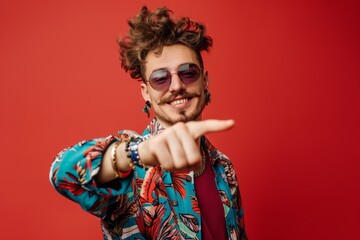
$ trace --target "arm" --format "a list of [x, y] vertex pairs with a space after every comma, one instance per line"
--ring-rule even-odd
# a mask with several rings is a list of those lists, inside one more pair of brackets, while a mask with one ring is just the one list
[[103, 170], [109, 178], [107, 182], [103, 182], [103, 186], [99, 186], [95, 179], [100, 170], [113, 142], [117, 141], [118, 133], [105, 138], [101, 138], [88, 141], [83, 141], [60, 152], [56, 157], [52, 165], [50, 172], [50, 180], [57, 191], [66, 197], [78, 203], [87, 211], [97, 216], [102, 217], [104, 216], [108, 207], [112, 204], [116, 204], [119, 195], [123, 201], [125, 197], [127, 202], [133, 201], [134, 187], [132, 174], [125, 178], [121, 179], [121, 183], [114, 181], [115, 174], [112, 169], [108, 169], [109, 172], [106, 171], [106, 166]]
[[[185, 123], [178, 123], [168, 128], [163, 132], [141, 143], [140, 144], [138, 150], [141, 160], [145, 165], [150, 166], [160, 165], [163, 169], [168, 170], [190, 171], [200, 167], [201, 157], [199, 146], [199, 140], [202, 135], [207, 133], [227, 130], [234, 125], [234, 121], [210, 120], [206, 120], [204, 121], [196, 121]], [[114, 145], [111, 145], [106, 151], [104, 155], [100, 170], [95, 179], [98, 184], [103, 184], [116, 178], [116, 174], [112, 165], [112, 152], [114, 149]], [[126, 173], [131, 169], [125, 148], [125, 143], [121, 143], [116, 149], [115, 153], [116, 164], [120, 172]]]
[[[50, 179], [55, 188], [66, 197], [78, 203], [87, 211], [98, 216], [104, 216], [109, 205], [109, 203], [116, 204], [115, 199], [120, 202], [118, 195], [127, 200], [120, 200], [127, 203], [134, 200], [134, 188], [136, 185], [132, 174], [124, 178], [114, 180], [116, 177], [111, 161], [112, 143], [120, 136], [115, 134], [105, 139], [99, 139], [80, 143], [59, 153], [56, 158], [52, 166], [50, 174]], [[234, 124], [233, 120], [228, 121], [218, 120], [207, 120], [184, 123], [179, 123], [165, 130], [161, 133], [141, 143], [138, 150], [140, 158], [145, 165], [152, 166], [158, 165], [167, 170], [173, 170], [188, 171], [198, 168], [201, 163], [201, 156], [198, 139], [205, 133], [221, 131], [231, 128]], [[121, 143], [118, 147], [116, 153], [116, 163], [118, 168], [121, 172], [125, 172], [130, 169], [129, 160], [126, 156], [125, 147], [125, 143]], [[110, 183], [116, 183], [117, 187], [110, 187]]]
[[132, 170], [131, 169], [129, 162], [130, 163], [128, 158], [125, 149], [126, 142], [121, 142], [116, 148], [116, 144], [111, 144], [106, 150], [103, 156], [103, 158], [100, 167], [99, 173], [95, 176], [95, 180], [98, 186], [101, 186], [117, 178], [118, 177], [113, 165], [112, 159], [113, 157], [112, 155], [115, 150], [115, 158], [117, 167], [120, 172], [127, 173]]

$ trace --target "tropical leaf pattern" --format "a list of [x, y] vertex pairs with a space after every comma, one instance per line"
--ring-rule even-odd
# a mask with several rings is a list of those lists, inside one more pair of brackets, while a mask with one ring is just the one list
[[161, 171], [160, 167], [156, 166], [155, 167], [151, 167], [146, 173], [145, 178], [141, 186], [140, 195], [146, 201], [151, 203], [158, 199], [160, 197], [166, 197], [166, 193], [165, 186], [162, 180], [161, 175]]
[[199, 216], [200, 214], [200, 209], [197, 198], [195, 197], [196, 196], [190, 195], [190, 199], [192, 204], [192, 208], [194, 212], [196, 212]]
[[[104, 239], [183, 239], [201, 239], [201, 214], [194, 188], [193, 172], [165, 172], [158, 166], [145, 169], [138, 167], [129, 175], [123, 178], [119, 178], [104, 186], [98, 187], [94, 179], [100, 168], [103, 154], [112, 143], [120, 139], [129, 138], [133, 136], [142, 137], [134, 132], [125, 130], [111, 135], [106, 138], [102, 138], [81, 142], [60, 152], [54, 159], [50, 173], [50, 180], [56, 190], [66, 197], [76, 202], [88, 212], [100, 218]], [[243, 212], [238, 184], [234, 170], [229, 159], [215, 148], [206, 138], [202, 137], [203, 142], [207, 148], [212, 166], [217, 179], [217, 186], [224, 209], [224, 215], [229, 239], [247, 239], [245, 231]], [[144, 132], [143, 136], [149, 136], [159, 134], [164, 128], [154, 118]]]
[[181, 198], [185, 198], [186, 196], [185, 182], [188, 181], [189, 181], [189, 176], [187, 172], [179, 172], [173, 171], [169, 174], [171, 174], [171, 176], [173, 183], [172, 185], [174, 189], [181, 197]]
[[199, 222], [197, 218], [193, 215], [189, 214], [179, 214], [182, 221], [188, 229], [189, 229], [193, 232], [197, 233], [199, 230]]

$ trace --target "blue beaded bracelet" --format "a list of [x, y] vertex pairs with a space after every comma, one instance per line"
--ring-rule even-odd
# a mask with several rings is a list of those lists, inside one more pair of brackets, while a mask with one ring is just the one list
[[137, 166], [141, 167], [145, 167], [146, 166], [142, 163], [138, 153], [138, 148], [139, 144], [145, 140], [145, 138], [136, 137], [132, 137], [129, 142], [128, 141], [125, 150], [128, 153], [127, 157], [131, 160], [130, 165], [133, 169]]

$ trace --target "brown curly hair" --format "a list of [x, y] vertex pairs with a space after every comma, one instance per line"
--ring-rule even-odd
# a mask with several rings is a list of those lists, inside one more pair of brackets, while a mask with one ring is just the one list
[[128, 21], [130, 28], [127, 36], [118, 40], [118, 42], [120, 49], [120, 55], [121, 65], [125, 70], [130, 72], [131, 77], [135, 79], [143, 79], [142, 73], [144, 72], [145, 58], [149, 52], [155, 50], [157, 54], [161, 54], [163, 47], [178, 44], [182, 44], [194, 50], [200, 63], [200, 67], [203, 68], [203, 62], [200, 52], [204, 50], [209, 51], [213, 43], [212, 38], [206, 35], [205, 36], [206, 29], [204, 25], [200, 23], [192, 21], [190, 18], [184, 17], [178, 20], [175, 20], [169, 17], [173, 12], [165, 7], [157, 9], [153, 12], [150, 12], [146, 6], [143, 6], [139, 13], [133, 18]]

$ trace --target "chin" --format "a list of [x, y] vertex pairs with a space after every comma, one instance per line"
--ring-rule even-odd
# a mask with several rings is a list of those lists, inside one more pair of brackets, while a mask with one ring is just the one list
[[185, 123], [190, 121], [201, 120], [201, 114], [203, 109], [201, 109], [201, 110], [193, 112], [189, 112], [183, 111], [185, 112], [179, 112], [175, 114], [170, 116], [170, 115], [165, 116], [160, 114], [157, 115], [158, 120], [159, 120], [162, 122], [166, 123], [166, 125], [173, 125], [179, 122], [183, 122]]
[[[201, 104], [196, 107], [192, 107], [192, 109], [184, 109], [176, 111], [165, 111], [165, 109], [160, 109], [162, 108], [156, 109], [154, 107], [155, 114], [157, 118], [164, 126], [164, 127], [173, 125], [179, 122], [183, 122], [185, 123], [191, 121], [201, 120], [202, 112], [204, 110], [205, 106], [205, 101], [201, 101]], [[158, 110], [160, 111], [155, 111]]]
[[186, 123], [187, 122], [197, 120], [199, 119], [191, 116], [182, 115], [173, 120], [173, 123], [182, 122]]

